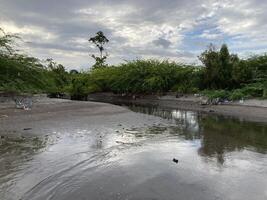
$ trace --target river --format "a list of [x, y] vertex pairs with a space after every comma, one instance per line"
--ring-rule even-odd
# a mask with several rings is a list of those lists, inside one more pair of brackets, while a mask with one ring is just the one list
[[106, 199], [110, 200], [115, 199], [131, 200], [140, 199], [154, 199], [217, 200], [221, 199], [238, 200], [267, 200], [267, 125], [263, 123], [246, 122], [238, 119], [181, 110], [167, 110], [157, 107], [131, 105], [127, 107], [133, 111], [133, 117], [126, 120], [126, 115], [122, 113], [116, 119], [117, 123], [103, 124], [99, 123], [94, 129], [75, 129], [75, 132], [59, 129], [50, 134], [37, 137], [4, 138], [0, 140], [0, 199], [7, 200], [23, 199], [28, 200], [46, 199], [69, 200], [91, 199], [95, 200]]

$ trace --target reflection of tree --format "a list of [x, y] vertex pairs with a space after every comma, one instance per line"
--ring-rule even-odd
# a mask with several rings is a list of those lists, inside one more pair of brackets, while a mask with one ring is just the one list
[[[46, 136], [42, 138], [40, 137], [15, 137], [17, 136], [10, 137], [6, 136], [2, 136], [0, 140], [0, 153], [1, 157], [0, 168], [0, 176], [2, 180], [0, 181], [6, 182], [8, 187], [9, 182], [11, 184], [13, 183], [8, 180], [12, 180], [16, 173], [13, 173], [23, 169], [25, 169], [22, 167], [26, 166], [25, 162], [26, 163], [31, 160], [34, 155], [47, 146], [49, 142], [49, 138]], [[0, 189], [2, 189], [1, 186]]]
[[199, 135], [198, 137], [197, 134], [199, 131], [199, 127], [198, 123], [199, 117], [196, 112], [177, 110], [166, 110], [159, 108], [161, 107], [153, 106], [146, 106], [132, 105], [131, 104], [130, 109], [136, 112], [144, 113], [146, 114], [158, 116], [165, 119], [172, 120], [176, 123], [176, 127], [171, 127], [171, 130], [170, 130], [172, 134], [177, 134], [182, 135], [188, 139], [199, 139]]
[[237, 120], [232, 119], [228, 119], [220, 117], [212, 117], [206, 117], [200, 120], [201, 131], [203, 136], [202, 141], [202, 145], [199, 150], [199, 154], [203, 156], [216, 157], [218, 162], [222, 164], [224, 163], [224, 157], [226, 152], [241, 150], [245, 148], [252, 148], [258, 152], [267, 152], [267, 127], [266, 125], [247, 122], [241, 122]]
[[[223, 164], [225, 159], [225, 153], [235, 151], [239, 151], [245, 148], [249, 148], [255, 151], [264, 153], [267, 152], [267, 126], [259, 123], [243, 122], [235, 119], [215, 116], [202, 116], [201, 114], [197, 114], [193, 112], [176, 110], [171, 111], [161, 109], [155, 106], [139, 106], [131, 105], [130, 107], [133, 111], [158, 116], [167, 119], [174, 120], [176, 125], [168, 128], [170, 134], [178, 135], [187, 140], [201, 139], [202, 145], [198, 151], [200, 155], [217, 159], [218, 163]], [[155, 130], [151, 131], [155, 133]]]
[[171, 111], [164, 110], [159, 108], [155, 106], [145, 106], [131, 105], [130, 108], [132, 111], [137, 112], [143, 113], [151, 115], [153, 115], [161, 117], [165, 119], [172, 119], [172, 115]]

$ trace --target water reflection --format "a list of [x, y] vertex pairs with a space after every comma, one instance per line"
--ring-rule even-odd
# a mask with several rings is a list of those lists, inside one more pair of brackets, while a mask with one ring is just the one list
[[21, 176], [20, 172], [26, 169], [28, 166], [27, 164], [32, 160], [33, 156], [37, 154], [41, 151], [45, 149], [49, 142], [50, 142], [48, 136], [40, 137], [34, 137], [12, 136], [2, 135], [0, 141], [0, 191], [5, 193], [12, 192], [9, 190], [15, 186], [16, 182]]
[[[234, 119], [217, 116], [212, 116], [194, 112], [177, 110], [165, 110], [158, 107], [145, 107], [132, 105], [128, 107], [136, 113], [128, 113], [119, 115], [114, 122], [104, 121], [103, 117], [99, 118], [104, 123], [92, 128], [78, 128], [73, 131], [68, 131], [68, 126], [53, 132], [48, 136], [38, 137], [30, 137], [4, 138], [0, 145], [0, 199], [60, 199], [156, 199], [243, 199], [266, 199], [267, 194], [265, 194], [267, 174], [266, 168], [267, 154], [267, 124], [244, 122]], [[179, 164], [173, 163], [173, 158], [178, 158]]]
[[202, 143], [201, 147], [198, 152], [203, 156], [216, 157], [219, 163], [223, 164], [225, 159], [225, 155], [227, 152], [240, 151], [245, 149], [249, 149], [261, 153], [266, 153], [267, 149], [267, 126], [263, 124], [252, 123], [248, 122], [243, 122], [236, 119], [232, 119], [220, 117], [214, 117], [207, 116], [202, 118], [199, 122], [201, 128], [202, 134]]
[[228, 152], [239, 151], [247, 149], [261, 153], [266, 153], [267, 149], [267, 128], [266, 124], [260, 123], [255, 123], [238, 120], [239, 119], [228, 118], [221, 116], [210, 115], [188, 111], [174, 110], [164, 110], [161, 108], [153, 106], [147, 107], [132, 105], [128, 107], [133, 111], [157, 116], [174, 121], [177, 125], [175, 126], [168, 127], [170, 134], [178, 134], [187, 140], [193, 140], [200, 139], [201, 145], [198, 151], [199, 155], [206, 157], [215, 158], [219, 164], [223, 164], [225, 160], [225, 157]]

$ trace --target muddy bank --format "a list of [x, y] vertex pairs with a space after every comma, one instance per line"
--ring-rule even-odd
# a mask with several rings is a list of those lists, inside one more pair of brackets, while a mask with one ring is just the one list
[[203, 112], [213, 114], [229, 116], [236, 117], [242, 120], [267, 123], [267, 100], [248, 100], [241, 103], [237, 102], [233, 102], [225, 104], [219, 105], [202, 105], [202, 99], [199, 97], [189, 96], [185, 96], [177, 98], [174, 96], [165, 96], [159, 97], [154, 95], [140, 96], [128, 97], [114, 94], [110, 93], [100, 93], [96, 94], [92, 94], [88, 96], [88, 100], [101, 102], [105, 102], [117, 104], [127, 104], [148, 105], [159, 106], [163, 108], [170, 109], [179, 109], [186, 110]]

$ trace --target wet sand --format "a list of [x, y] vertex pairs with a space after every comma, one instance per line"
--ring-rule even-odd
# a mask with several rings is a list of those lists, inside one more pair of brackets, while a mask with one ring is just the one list
[[[31, 110], [16, 109], [14, 102], [6, 102], [0, 111], [0, 199], [10, 200], [21, 199], [34, 199], [26, 194], [48, 178], [53, 177], [65, 172], [65, 169], [76, 169], [77, 163], [84, 163], [96, 165], [103, 162], [108, 159], [110, 155], [104, 156], [109, 152], [114, 156], [112, 151], [117, 151], [116, 145], [127, 148], [132, 142], [132, 137], [125, 137], [124, 132], [130, 130], [134, 127], [148, 127], [159, 124], [164, 124], [164, 120], [158, 117], [148, 116], [141, 116], [124, 107], [103, 103], [75, 101], [56, 99], [47, 99], [45, 98], [40, 101], [36, 102]], [[48, 195], [39, 199], [49, 199]], [[38, 193], [33, 194], [38, 196]]]
[[25, 134], [29, 135], [34, 134], [45, 134], [53, 132], [53, 131], [63, 129], [63, 130], [70, 129], [83, 128], [88, 128], [88, 126], [95, 126], [101, 124], [108, 124], [113, 121], [115, 121], [111, 118], [116, 119], [116, 115], [130, 112], [128, 109], [110, 104], [93, 102], [77, 101], [66, 100], [60, 99], [54, 99], [44, 98], [36, 103], [35, 102], [31, 110], [16, 109], [14, 102], [8, 102], [2, 105], [0, 112], [0, 134]]

